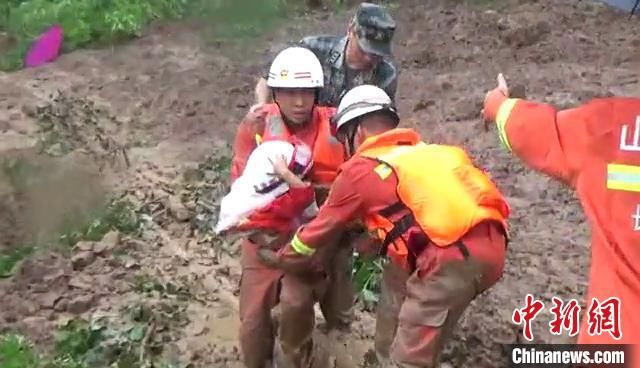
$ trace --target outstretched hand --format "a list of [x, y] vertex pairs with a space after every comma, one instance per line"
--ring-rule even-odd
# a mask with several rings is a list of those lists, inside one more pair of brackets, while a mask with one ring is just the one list
[[498, 85], [493, 89], [487, 92], [485, 96], [483, 109], [481, 112], [481, 119], [484, 125], [485, 131], [488, 131], [490, 125], [494, 117], [488, 116], [487, 108], [488, 104], [490, 104], [492, 99], [500, 98], [502, 99], [509, 98], [509, 89], [505, 78], [502, 73], [498, 73], [497, 80]]
[[497, 80], [498, 84], [497, 89], [501, 92], [507, 97], [509, 97], [509, 91], [506, 80], [503, 75], [502, 73], [499, 73], [497, 77]]

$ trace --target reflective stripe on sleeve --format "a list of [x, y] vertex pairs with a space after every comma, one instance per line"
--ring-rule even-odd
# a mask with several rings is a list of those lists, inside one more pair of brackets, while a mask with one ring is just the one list
[[607, 188], [613, 190], [617, 190], [633, 192], [640, 192], [640, 166], [617, 164], [611, 163], [607, 165]]
[[297, 234], [296, 234], [292, 240], [291, 245], [294, 251], [299, 254], [307, 256], [311, 256], [315, 253], [315, 249], [312, 248], [308, 246], [300, 240]]
[[507, 136], [505, 127], [509, 117], [516, 103], [519, 99], [512, 98], [504, 101], [500, 106], [497, 113], [496, 119], [496, 123], [500, 140], [504, 147], [511, 151], [511, 147]]

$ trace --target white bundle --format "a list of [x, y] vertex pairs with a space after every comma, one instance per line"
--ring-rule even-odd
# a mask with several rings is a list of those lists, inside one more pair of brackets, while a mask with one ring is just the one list
[[[275, 173], [274, 168], [271, 162], [275, 162], [279, 157], [284, 157], [290, 168], [295, 150], [295, 161], [305, 169], [305, 173], [312, 167], [312, 154], [310, 148], [303, 144], [293, 144], [286, 141], [274, 140], [264, 142], [256, 147], [251, 154], [242, 175], [232, 184], [230, 191], [221, 201], [219, 217], [215, 230], [216, 234], [232, 228], [248, 217], [255, 211], [263, 208], [268, 205], [281, 195], [289, 191], [289, 185], [283, 181], [272, 190], [266, 193], [258, 193], [256, 190], [282, 180]], [[310, 212], [317, 212], [317, 207], [314, 202]], [[305, 211], [308, 216], [313, 214]]]

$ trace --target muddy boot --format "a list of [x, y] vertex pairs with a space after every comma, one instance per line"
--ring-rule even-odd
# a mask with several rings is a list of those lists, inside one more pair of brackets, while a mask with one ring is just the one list
[[274, 367], [281, 368], [337, 368], [335, 358], [331, 356], [330, 352], [321, 344], [314, 343], [314, 341], [310, 341], [304, 345], [301, 350], [293, 354], [286, 355], [283, 351], [281, 345], [278, 343], [275, 344], [274, 355]]

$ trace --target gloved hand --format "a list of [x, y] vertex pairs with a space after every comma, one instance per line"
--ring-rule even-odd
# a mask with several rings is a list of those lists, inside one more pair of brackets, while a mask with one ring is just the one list
[[269, 267], [276, 268], [288, 273], [301, 274], [309, 273], [317, 270], [313, 256], [307, 256], [299, 254], [292, 249], [290, 243], [288, 243], [277, 252], [271, 249], [265, 248], [260, 248], [258, 251], [258, 255], [262, 262]]
[[505, 100], [509, 98], [509, 90], [504, 76], [500, 73], [497, 78], [498, 86], [485, 94], [484, 105], [482, 112], [482, 117], [485, 129], [488, 130], [489, 125], [495, 121], [498, 110], [500, 106]]

